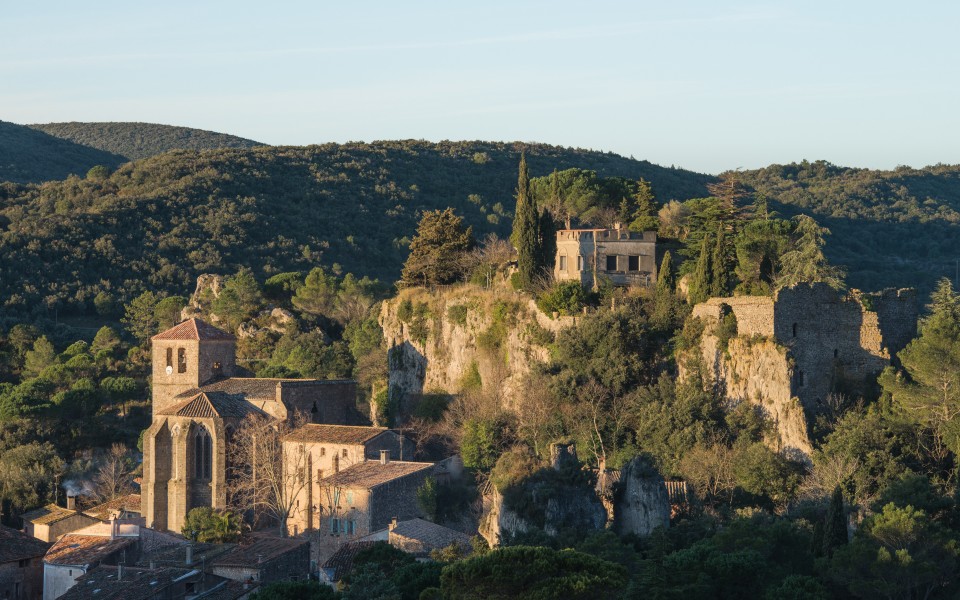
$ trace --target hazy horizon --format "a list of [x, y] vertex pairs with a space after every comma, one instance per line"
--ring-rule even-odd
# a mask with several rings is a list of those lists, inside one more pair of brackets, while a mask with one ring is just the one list
[[320, 6], [293, 2], [268, 7], [254, 3], [170, 3], [150, 7], [107, 2], [94, 8], [63, 3], [7, 6], [0, 72], [0, 119], [18, 123], [133, 121], [176, 125], [221, 132], [280, 146], [393, 139], [523, 141], [599, 150], [707, 173], [818, 159], [845, 166], [883, 169], [960, 162], [960, 148], [952, 143], [960, 128], [955, 109], [960, 83], [949, 77], [960, 51], [951, 41], [960, 6], [934, 2], [915, 9], [884, 3], [710, 3], [697, 1], [677, 7], [653, 3], [607, 3], [585, 10], [572, 3], [458, 5], [419, 2], [415, 8], [383, 3]]

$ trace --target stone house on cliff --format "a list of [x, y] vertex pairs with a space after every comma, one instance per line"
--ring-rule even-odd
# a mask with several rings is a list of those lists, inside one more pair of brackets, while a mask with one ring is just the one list
[[[774, 296], [713, 298], [694, 307], [693, 315], [707, 323], [700, 348], [710, 377], [722, 385], [728, 398], [756, 403], [776, 423], [784, 449], [795, 449], [807, 455], [811, 449], [807, 431], [807, 421], [826, 410], [832, 394], [872, 395], [878, 373], [896, 361], [896, 354], [916, 335], [918, 314], [915, 291], [911, 289], [890, 289], [869, 295], [853, 289], [849, 294], [839, 292], [822, 283], [799, 285], [778, 290]], [[736, 318], [736, 337], [730, 339], [726, 348], [721, 348], [715, 330], [717, 323], [729, 312]]]
[[0, 598], [7, 600], [38, 600], [42, 596], [43, 557], [48, 548], [48, 544], [15, 529], [0, 525]]
[[604, 276], [610, 279], [614, 285], [622, 286], [633, 285], [649, 286], [656, 282], [657, 272], [657, 232], [634, 232], [618, 224], [613, 229], [569, 229], [559, 230], [556, 235], [557, 252], [554, 267], [554, 278], [558, 281], [578, 281], [584, 286], [595, 286], [597, 276]]
[[143, 466], [142, 503], [147, 527], [179, 532], [190, 509], [203, 506], [225, 508], [227, 495], [226, 466], [227, 447], [233, 434], [248, 415], [254, 414], [277, 420], [288, 420], [301, 413], [314, 423], [350, 424], [355, 410], [356, 382], [351, 380], [280, 379], [254, 378], [236, 364], [236, 340], [234, 336], [197, 319], [189, 319], [152, 338], [152, 423], [143, 436], [144, 461]]

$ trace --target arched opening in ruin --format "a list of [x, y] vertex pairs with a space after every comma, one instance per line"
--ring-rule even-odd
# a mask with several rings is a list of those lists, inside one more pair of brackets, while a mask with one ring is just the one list
[[797, 337], [797, 323], [793, 323], [792, 328], [792, 337]]

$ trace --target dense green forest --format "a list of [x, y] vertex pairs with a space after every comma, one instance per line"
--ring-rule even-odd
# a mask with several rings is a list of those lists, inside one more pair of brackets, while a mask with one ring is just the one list
[[[260, 276], [339, 263], [345, 271], [393, 282], [398, 276], [421, 211], [454, 206], [473, 226], [478, 238], [492, 232], [504, 237], [510, 228], [519, 144], [404, 141], [303, 147], [278, 147], [200, 152], [176, 151], [121, 166], [114, 173], [92, 172], [86, 177], [39, 185], [0, 184], [0, 295], [7, 315], [93, 312], [93, 299], [101, 292], [114, 296], [118, 306], [147, 289], [181, 295], [190, 291], [197, 275], [206, 272], [230, 274], [247, 265]], [[526, 145], [526, 151], [534, 176], [577, 165], [608, 176], [645, 177], [665, 198], [703, 196], [709, 177], [607, 154], [542, 145]]]
[[227, 134], [176, 126], [134, 122], [116, 122], [94, 123], [67, 122], [65, 123], [31, 124], [28, 127], [59, 138], [122, 156], [128, 160], [136, 160], [146, 158], [172, 150], [205, 150], [225, 148], [249, 148], [265, 145], [259, 142]]

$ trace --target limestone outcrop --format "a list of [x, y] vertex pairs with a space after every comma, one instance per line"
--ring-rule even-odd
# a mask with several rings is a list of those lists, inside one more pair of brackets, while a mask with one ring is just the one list
[[613, 508], [614, 512], [613, 525], [616, 532], [621, 535], [632, 534], [645, 537], [658, 528], [667, 528], [670, 522], [671, 506], [663, 477], [647, 461], [637, 456], [621, 469], [619, 480], [613, 487]]
[[379, 320], [389, 352], [389, 391], [392, 401], [402, 414], [407, 414], [422, 393], [437, 391], [455, 393], [478, 385], [498, 390], [507, 406], [522, 392], [523, 381], [534, 365], [548, 360], [547, 346], [558, 332], [574, 323], [574, 317], [551, 318], [540, 312], [533, 301], [509, 289], [488, 290], [477, 286], [463, 285], [433, 291], [417, 288], [403, 290], [397, 297], [383, 303]]

